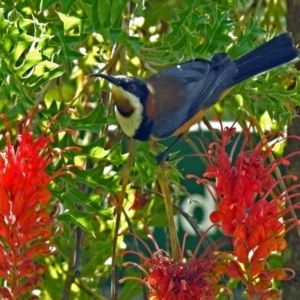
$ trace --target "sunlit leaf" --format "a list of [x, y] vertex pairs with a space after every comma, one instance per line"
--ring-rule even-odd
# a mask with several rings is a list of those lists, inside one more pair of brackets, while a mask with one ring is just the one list
[[71, 30], [77, 27], [80, 27], [82, 23], [82, 20], [78, 18], [71, 16], [69, 16], [65, 14], [57, 12], [57, 13], [59, 17], [62, 21], [64, 25], [64, 32], [66, 33]]
[[91, 227], [91, 222], [94, 216], [92, 213], [89, 213], [77, 210], [74, 210], [73, 214], [63, 214], [58, 217], [59, 220], [61, 220], [66, 223], [72, 224], [72, 223], [77, 225], [86, 231], [93, 235], [94, 230], [92, 226]]
[[98, 105], [87, 117], [81, 119], [75, 120], [72, 121], [72, 126], [74, 129], [83, 130], [88, 130], [97, 133], [99, 133], [101, 126], [102, 126], [107, 123], [107, 119], [104, 114], [104, 109], [102, 105]]

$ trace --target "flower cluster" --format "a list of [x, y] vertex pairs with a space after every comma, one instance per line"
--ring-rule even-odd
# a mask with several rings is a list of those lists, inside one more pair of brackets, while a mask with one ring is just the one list
[[200, 299], [213, 300], [219, 292], [224, 286], [218, 285], [219, 279], [214, 267], [220, 256], [214, 253], [226, 242], [221, 242], [212, 244], [202, 253], [198, 256], [197, 254], [206, 234], [204, 234], [197, 247], [195, 252], [187, 251], [188, 257], [184, 257], [186, 234], [184, 238], [179, 261], [174, 261], [172, 257], [158, 246], [152, 234], [149, 232], [148, 236], [152, 241], [156, 251], [152, 252], [145, 242], [135, 235], [134, 237], [140, 240], [150, 254], [150, 258], [146, 257], [139, 252], [135, 251], [125, 251], [123, 255], [131, 253], [137, 255], [142, 261], [141, 265], [131, 262], [126, 262], [122, 264], [125, 266], [133, 265], [140, 269], [145, 276], [142, 280], [135, 277], [126, 277], [120, 280], [121, 283], [129, 279], [139, 280], [148, 287], [150, 291], [148, 297], [149, 300], [198, 300]]
[[[67, 167], [51, 175], [47, 173], [46, 168], [63, 151], [58, 149], [51, 149], [51, 144], [54, 140], [54, 136], [48, 136], [44, 134], [34, 139], [31, 128], [34, 114], [29, 115], [22, 121], [19, 134], [13, 144], [11, 140], [9, 125], [5, 115], [0, 116], [6, 123], [6, 131], [5, 135], [6, 145], [0, 154], [0, 278], [5, 279], [5, 286], [0, 288], [0, 299], [19, 299], [21, 295], [28, 293], [42, 283], [41, 275], [48, 271], [46, 266], [35, 262], [35, 257], [39, 255], [46, 256], [56, 253], [56, 247], [50, 243], [48, 239], [61, 233], [62, 229], [61, 224], [54, 219], [59, 212], [57, 204], [49, 204], [51, 194], [47, 187], [52, 180], [59, 175], [68, 173], [72, 176]], [[33, 294], [29, 299], [38, 299]]]
[[[262, 300], [276, 298], [281, 294], [276, 290], [272, 288], [272, 282], [274, 278], [281, 280], [287, 279], [286, 269], [269, 270], [267, 259], [273, 251], [281, 251], [287, 246], [284, 238], [285, 230], [285, 223], [281, 218], [294, 207], [286, 208], [286, 203], [291, 198], [289, 189], [279, 194], [275, 189], [278, 185], [282, 185], [286, 178], [296, 180], [296, 176], [290, 175], [275, 179], [273, 172], [281, 165], [289, 165], [288, 157], [270, 160], [269, 157], [275, 145], [285, 139], [279, 134], [270, 134], [257, 144], [253, 150], [246, 150], [250, 134], [250, 126], [246, 132], [246, 137], [243, 142], [242, 147], [235, 160], [233, 151], [229, 156], [225, 150], [235, 132], [235, 127], [221, 129], [222, 141], [210, 143], [210, 149], [206, 155], [210, 165], [204, 173], [204, 177], [216, 179], [215, 183], [197, 177], [197, 182], [207, 185], [215, 191], [214, 198], [218, 209], [212, 213], [210, 217], [213, 223], [219, 224], [224, 234], [232, 237], [233, 243], [233, 254], [235, 258], [218, 264], [219, 272], [227, 273], [232, 278], [239, 278], [246, 286], [250, 297], [260, 295]], [[297, 219], [291, 219], [292, 227], [298, 224]], [[277, 136], [270, 147], [268, 139]], [[234, 144], [233, 149], [238, 145]]]

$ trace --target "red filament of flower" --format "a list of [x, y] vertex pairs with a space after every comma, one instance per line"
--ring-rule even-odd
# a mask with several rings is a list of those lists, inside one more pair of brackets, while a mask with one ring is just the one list
[[48, 185], [54, 177], [66, 172], [65, 168], [54, 174], [49, 174], [46, 169], [61, 152], [51, 149], [51, 145], [54, 141], [53, 136], [42, 135], [34, 139], [31, 129], [35, 112], [33, 114], [29, 114], [21, 124], [20, 131], [14, 144], [11, 143], [10, 130], [8, 121], [4, 115], [0, 116], [6, 123], [7, 131], [5, 135], [6, 141], [6, 146], [0, 153], [0, 261], [2, 272], [0, 276], [7, 281], [8, 288], [0, 287], [0, 298], [13, 299], [36, 288], [42, 281], [41, 275], [47, 271], [47, 267], [34, 261], [36, 255], [53, 255], [56, 251], [56, 247], [44, 239], [61, 233], [63, 227], [55, 219], [59, 211], [57, 205], [48, 205], [52, 195], [48, 189]]
[[[267, 260], [273, 251], [282, 251], [286, 244], [283, 237], [285, 233], [285, 224], [280, 218], [290, 210], [299, 206], [295, 205], [289, 208], [285, 208], [286, 201], [296, 195], [289, 196], [289, 192], [299, 187], [297, 185], [279, 195], [275, 192], [275, 188], [286, 179], [296, 180], [294, 175], [289, 175], [279, 178], [274, 177], [273, 172], [281, 165], [288, 165], [291, 156], [300, 154], [296, 152], [287, 157], [270, 160], [269, 157], [275, 145], [285, 139], [282, 134], [271, 133], [259, 142], [253, 150], [246, 149], [250, 135], [250, 128], [255, 121], [254, 119], [245, 132], [246, 138], [242, 141], [242, 146], [235, 160], [233, 152], [228, 155], [226, 148], [235, 132], [233, 127], [229, 128], [221, 126], [221, 140], [210, 144], [210, 150], [205, 154], [210, 164], [203, 176], [215, 180], [215, 184], [189, 174], [189, 178], [196, 178], [198, 183], [202, 183], [208, 186], [209, 190], [214, 189], [215, 193], [214, 198], [217, 208], [210, 216], [212, 222], [220, 225], [224, 234], [232, 237], [233, 253], [237, 261], [230, 261], [218, 265], [220, 271], [239, 279], [247, 285], [249, 295], [253, 296], [257, 294], [266, 295], [272, 286], [272, 280], [278, 272], [269, 272]], [[285, 279], [287, 274], [283, 271], [278, 278]], [[298, 225], [298, 220], [290, 219], [294, 226]], [[270, 146], [268, 140], [277, 137]], [[233, 146], [233, 151], [237, 149], [237, 140]], [[243, 265], [245, 272], [241, 271], [239, 264]], [[292, 136], [287, 138], [300, 138]], [[269, 202], [266, 198], [272, 198]]]

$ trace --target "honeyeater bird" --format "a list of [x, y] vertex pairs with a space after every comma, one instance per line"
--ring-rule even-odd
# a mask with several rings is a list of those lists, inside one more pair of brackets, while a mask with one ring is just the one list
[[[112, 84], [111, 90], [114, 103], [116, 117], [122, 129], [128, 136], [141, 141], [157, 140], [173, 136], [180, 136], [189, 130], [191, 126], [200, 120], [208, 109], [223, 97], [234, 85], [261, 73], [291, 61], [299, 56], [299, 50], [293, 44], [293, 40], [287, 33], [283, 33], [236, 60], [231, 59], [226, 53], [218, 53], [212, 56], [211, 60], [196, 59], [179, 64], [155, 74], [143, 80], [133, 77], [121, 75], [114, 76], [101, 73], [92, 74], [92, 76], [102, 77]], [[165, 153], [157, 158], [160, 162], [164, 157]]]

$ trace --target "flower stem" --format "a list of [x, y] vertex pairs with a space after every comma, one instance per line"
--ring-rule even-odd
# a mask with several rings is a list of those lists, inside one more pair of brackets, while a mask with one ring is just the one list
[[173, 209], [172, 205], [170, 192], [168, 183], [168, 179], [166, 175], [165, 170], [164, 163], [162, 163], [159, 167], [157, 173], [158, 180], [163, 194], [165, 204], [168, 223], [170, 236], [171, 249], [171, 253], [172, 257], [175, 261], [179, 261], [180, 259], [180, 251], [176, 228], [175, 225], [173, 214]]
[[132, 140], [131, 143], [127, 163], [125, 167], [124, 174], [122, 182], [122, 186], [121, 193], [117, 200], [116, 211], [117, 212], [116, 216], [116, 220], [114, 233], [113, 244], [112, 256], [111, 279], [111, 298], [112, 300], [116, 300], [117, 298], [117, 286], [116, 286], [118, 281], [116, 275], [116, 257], [117, 243], [119, 232], [121, 217], [123, 205], [126, 194], [126, 189], [129, 182], [130, 176], [131, 167], [134, 159], [135, 146], [136, 144], [135, 140]]

